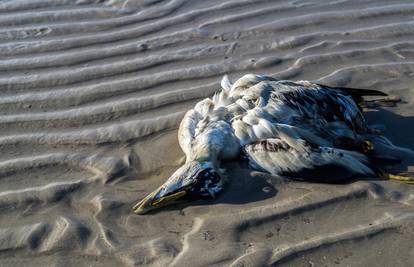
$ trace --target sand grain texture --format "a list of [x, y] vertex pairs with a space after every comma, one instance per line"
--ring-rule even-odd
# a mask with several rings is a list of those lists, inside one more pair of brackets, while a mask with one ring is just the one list
[[414, 163], [414, 3], [410, 1], [341, 1], [193, 0], [121, 0], [105, 1], [83, 0], [6, 0], [0, 2], [0, 255], [0, 266], [358, 266], [412, 266], [414, 262], [414, 187], [393, 182], [361, 181], [344, 185], [314, 184], [282, 181], [278, 178], [246, 169], [242, 163], [228, 163], [232, 183], [217, 200], [192, 203], [168, 208], [143, 216], [132, 215], [132, 205], [164, 182], [184, 160], [177, 141], [177, 127], [184, 113], [198, 101], [217, 92], [222, 75], [227, 74], [234, 80], [247, 73], [267, 74], [282, 79], [306, 79], [330, 85], [378, 89], [403, 97], [399, 106], [370, 111], [366, 114], [371, 124], [378, 124], [395, 144], [409, 148], [394, 152], [404, 157], [404, 168], [413, 171]]

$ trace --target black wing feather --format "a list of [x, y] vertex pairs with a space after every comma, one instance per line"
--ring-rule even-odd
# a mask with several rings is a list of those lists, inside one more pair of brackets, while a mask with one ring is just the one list
[[387, 96], [389, 95], [379, 90], [367, 89], [350, 88], [346, 87], [334, 87], [318, 84], [316, 84], [322, 87], [330, 88], [331, 89], [343, 91], [345, 93], [351, 96]]

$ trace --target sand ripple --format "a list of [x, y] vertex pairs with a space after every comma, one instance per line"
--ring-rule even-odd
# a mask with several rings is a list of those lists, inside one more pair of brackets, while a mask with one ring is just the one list
[[[404, 101], [399, 107], [366, 114], [373, 123], [385, 123], [387, 136], [399, 145], [414, 149], [412, 109], [414, 76], [414, 4], [409, 1], [269, 1], [265, 0], [219, 1], [152, 0], [144, 1], [118, 0], [105, 1], [85, 0], [18, 0], [0, 2], [0, 143], [2, 150], [0, 157], [0, 265], [113, 266], [119, 265], [180, 266], [331, 266], [339, 263], [344, 266], [403, 265], [414, 261], [411, 243], [413, 236], [413, 190], [403, 185], [374, 181], [360, 181], [346, 186], [280, 182], [277, 178], [251, 172], [236, 164], [231, 165], [232, 184], [218, 201], [170, 208], [148, 216], [131, 215], [132, 204], [162, 183], [183, 160], [176, 139], [176, 129], [185, 111], [199, 100], [217, 92], [222, 74], [228, 74], [234, 79], [247, 72], [264, 73], [283, 79], [308, 79], [331, 85], [374, 88], [402, 96]], [[414, 165], [409, 150], [404, 150], [407, 166]]]

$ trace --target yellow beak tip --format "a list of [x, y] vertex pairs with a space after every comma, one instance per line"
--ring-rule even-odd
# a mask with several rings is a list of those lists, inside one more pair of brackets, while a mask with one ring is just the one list
[[159, 198], [160, 199], [155, 200], [152, 202], [152, 206], [156, 207], [160, 206], [164, 206], [165, 205], [173, 202], [180, 198], [186, 194], [186, 191], [180, 191], [173, 194]]
[[145, 214], [145, 211], [138, 209], [134, 209], [133, 212], [138, 215], [142, 215]]
[[187, 192], [183, 190], [167, 196], [162, 197], [158, 199], [154, 200], [151, 199], [152, 194], [142, 200], [135, 205], [134, 204], [133, 211], [134, 213], [140, 215], [147, 213], [151, 210], [167, 205], [173, 203], [178, 199], [184, 196]]

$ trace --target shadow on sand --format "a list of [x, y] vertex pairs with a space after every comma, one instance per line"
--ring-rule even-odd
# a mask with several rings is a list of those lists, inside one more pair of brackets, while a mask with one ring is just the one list
[[[276, 188], [278, 184], [286, 182], [280, 177], [272, 176], [268, 174], [255, 171], [248, 168], [245, 163], [235, 162], [227, 162], [224, 167], [228, 170], [229, 182], [224, 190], [216, 200], [201, 200], [164, 207], [163, 209], [178, 210], [191, 206], [215, 205], [224, 203], [229, 204], [243, 204], [255, 202], [273, 197], [279, 192]], [[407, 171], [409, 166], [414, 166], [414, 117], [407, 117], [399, 115], [385, 109], [378, 109], [363, 113], [369, 125], [378, 125], [385, 129], [383, 133], [386, 138], [385, 140], [389, 139], [396, 147], [380, 143], [375, 145], [380, 150], [380, 154], [397, 157], [402, 159], [402, 163], [397, 166], [400, 171]], [[340, 183], [343, 184], [351, 183], [358, 180], [381, 180], [378, 178], [361, 178]], [[162, 210], [153, 210], [149, 213], [156, 213]]]
[[381, 143], [377, 144], [376, 149], [380, 155], [384, 155], [393, 156], [402, 160], [402, 162], [399, 167], [401, 171], [407, 171], [409, 166], [414, 166], [414, 116], [402, 116], [385, 109], [380, 109], [373, 111], [371, 111], [364, 113], [365, 116], [369, 125], [383, 125], [385, 129], [384, 128], [383, 134], [395, 147]]
[[414, 116], [402, 116], [387, 110], [383, 109], [378, 109], [378, 110], [366, 112], [364, 114], [366, 118], [369, 125], [373, 125], [378, 124], [385, 126], [385, 130], [384, 135], [395, 145], [407, 148], [414, 150]]

